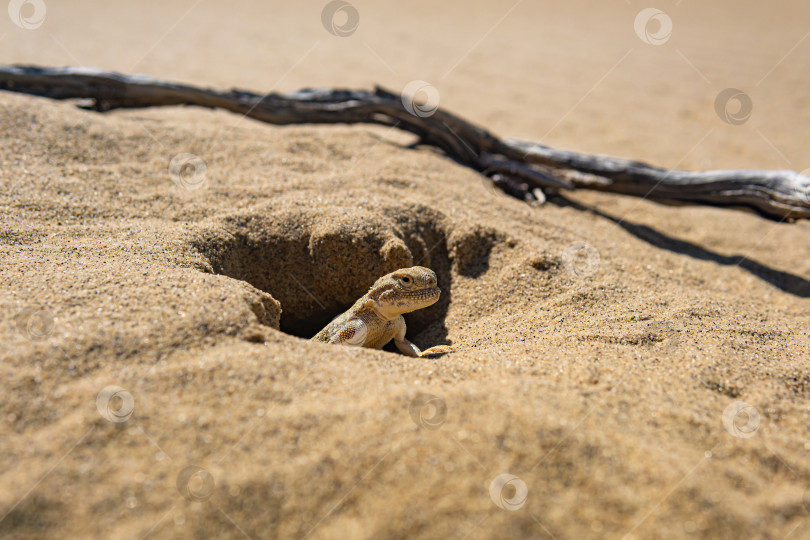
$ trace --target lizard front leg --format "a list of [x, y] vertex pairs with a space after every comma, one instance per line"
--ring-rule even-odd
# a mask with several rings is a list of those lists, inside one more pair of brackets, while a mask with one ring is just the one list
[[406, 330], [406, 323], [401, 315], [396, 322], [396, 333], [394, 337], [395, 344], [399, 351], [406, 355], [413, 357], [423, 357], [438, 354], [453, 352], [452, 347], [445, 345], [438, 345], [422, 351], [413, 343], [408, 340], [405, 336]]
[[368, 337], [368, 326], [361, 318], [352, 317], [335, 333], [329, 341], [329, 343], [363, 347]]

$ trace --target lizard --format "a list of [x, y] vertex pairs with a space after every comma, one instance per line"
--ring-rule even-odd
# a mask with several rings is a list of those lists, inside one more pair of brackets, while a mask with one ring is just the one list
[[405, 337], [406, 331], [406, 324], [402, 314], [427, 307], [438, 301], [441, 292], [438, 286], [435, 272], [425, 267], [414, 266], [409, 268], [399, 269], [380, 278], [373, 284], [366, 294], [356, 301], [352, 307], [334, 319], [311, 339], [312, 341], [360, 346], [368, 348], [380, 349], [393, 339], [396, 346], [403, 354], [413, 357], [421, 357], [452, 352], [452, 348], [446, 345], [438, 345], [422, 351]]

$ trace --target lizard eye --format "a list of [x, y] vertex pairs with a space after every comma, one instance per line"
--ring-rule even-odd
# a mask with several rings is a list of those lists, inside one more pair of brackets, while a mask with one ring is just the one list
[[408, 284], [411, 282], [411, 278], [410, 278], [406, 276], [401, 278], [400, 278], [403, 283]]

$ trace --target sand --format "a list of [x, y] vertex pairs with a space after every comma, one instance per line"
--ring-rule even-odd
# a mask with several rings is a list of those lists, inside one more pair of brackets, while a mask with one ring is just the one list
[[[777, 223], [735, 210], [669, 206], [609, 194], [579, 193], [535, 208], [493, 191], [482, 177], [426, 149], [409, 150], [410, 136], [370, 126], [269, 126], [222, 112], [178, 108], [93, 114], [66, 104], [3, 92], [0, 156], [0, 536], [11, 538], [810, 538], [810, 223]], [[349, 37], [334, 37], [320, 22], [325, 2], [284, 3], [144, 2], [125, 4], [86, 0], [62, 5], [50, 1], [41, 27], [25, 30], [0, 15], [3, 62], [93, 66], [211, 86], [267, 91], [322, 86], [402, 88], [412, 80], [430, 81], [440, 92], [441, 105], [502, 135], [532, 138], [556, 146], [643, 159], [663, 166], [693, 169], [742, 167], [808, 169], [808, 4], [662, 2], [674, 30], [663, 45], [645, 44], [633, 28], [641, 3], [353, 2], [361, 21]], [[435, 269], [443, 294], [438, 304], [407, 316], [410, 338], [421, 347], [452, 343], [454, 354], [416, 360], [397, 353], [311, 343], [306, 340], [388, 271], [415, 263]], [[739, 126], [723, 122], [714, 108], [718, 92], [739, 87], [753, 100], [753, 114]], [[182, 152], [198, 156], [177, 177]]]

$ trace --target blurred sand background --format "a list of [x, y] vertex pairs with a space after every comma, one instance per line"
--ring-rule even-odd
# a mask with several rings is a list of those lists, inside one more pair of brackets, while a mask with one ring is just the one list
[[[647, 201], [596, 193], [568, 194], [571, 203], [532, 207], [491, 190], [480, 176], [428, 150], [408, 150], [409, 136], [369, 126], [269, 126], [222, 112], [178, 108], [91, 114], [67, 104], [2, 92], [0, 163], [0, 536], [11, 538], [810, 538], [810, 223], [776, 223], [733, 210], [664, 207]], [[47, 15], [39, 28], [23, 30], [0, 12], [0, 62], [103, 68], [214, 87], [285, 91], [318, 86], [401, 89], [413, 79], [434, 84], [444, 107], [497, 133], [594, 153], [609, 153], [677, 168], [810, 168], [810, 5], [800, 1], [659, 2], [674, 26], [668, 41], [656, 47], [634, 32], [634, 18], [648, 4], [628, 2], [352, 2], [361, 19], [355, 33], [337, 38], [321, 24], [324, 2], [103, 1], [46, 2]], [[451, 342], [457, 352], [434, 359], [412, 359], [390, 352], [312, 344], [303, 339], [358, 298], [379, 275], [417, 263], [438, 271], [442, 301], [409, 317], [409, 336], [422, 347]], [[716, 94], [728, 87], [744, 90], [754, 107], [743, 125], [725, 124], [715, 111]], [[171, 181], [168, 166], [174, 155], [195, 153], [207, 166], [201, 187], [189, 191]], [[501, 473], [518, 477], [499, 494], [507, 504], [528, 490], [518, 509], [499, 509], [489, 491]], [[724, 425], [723, 412], [741, 402], [751, 406]]]

